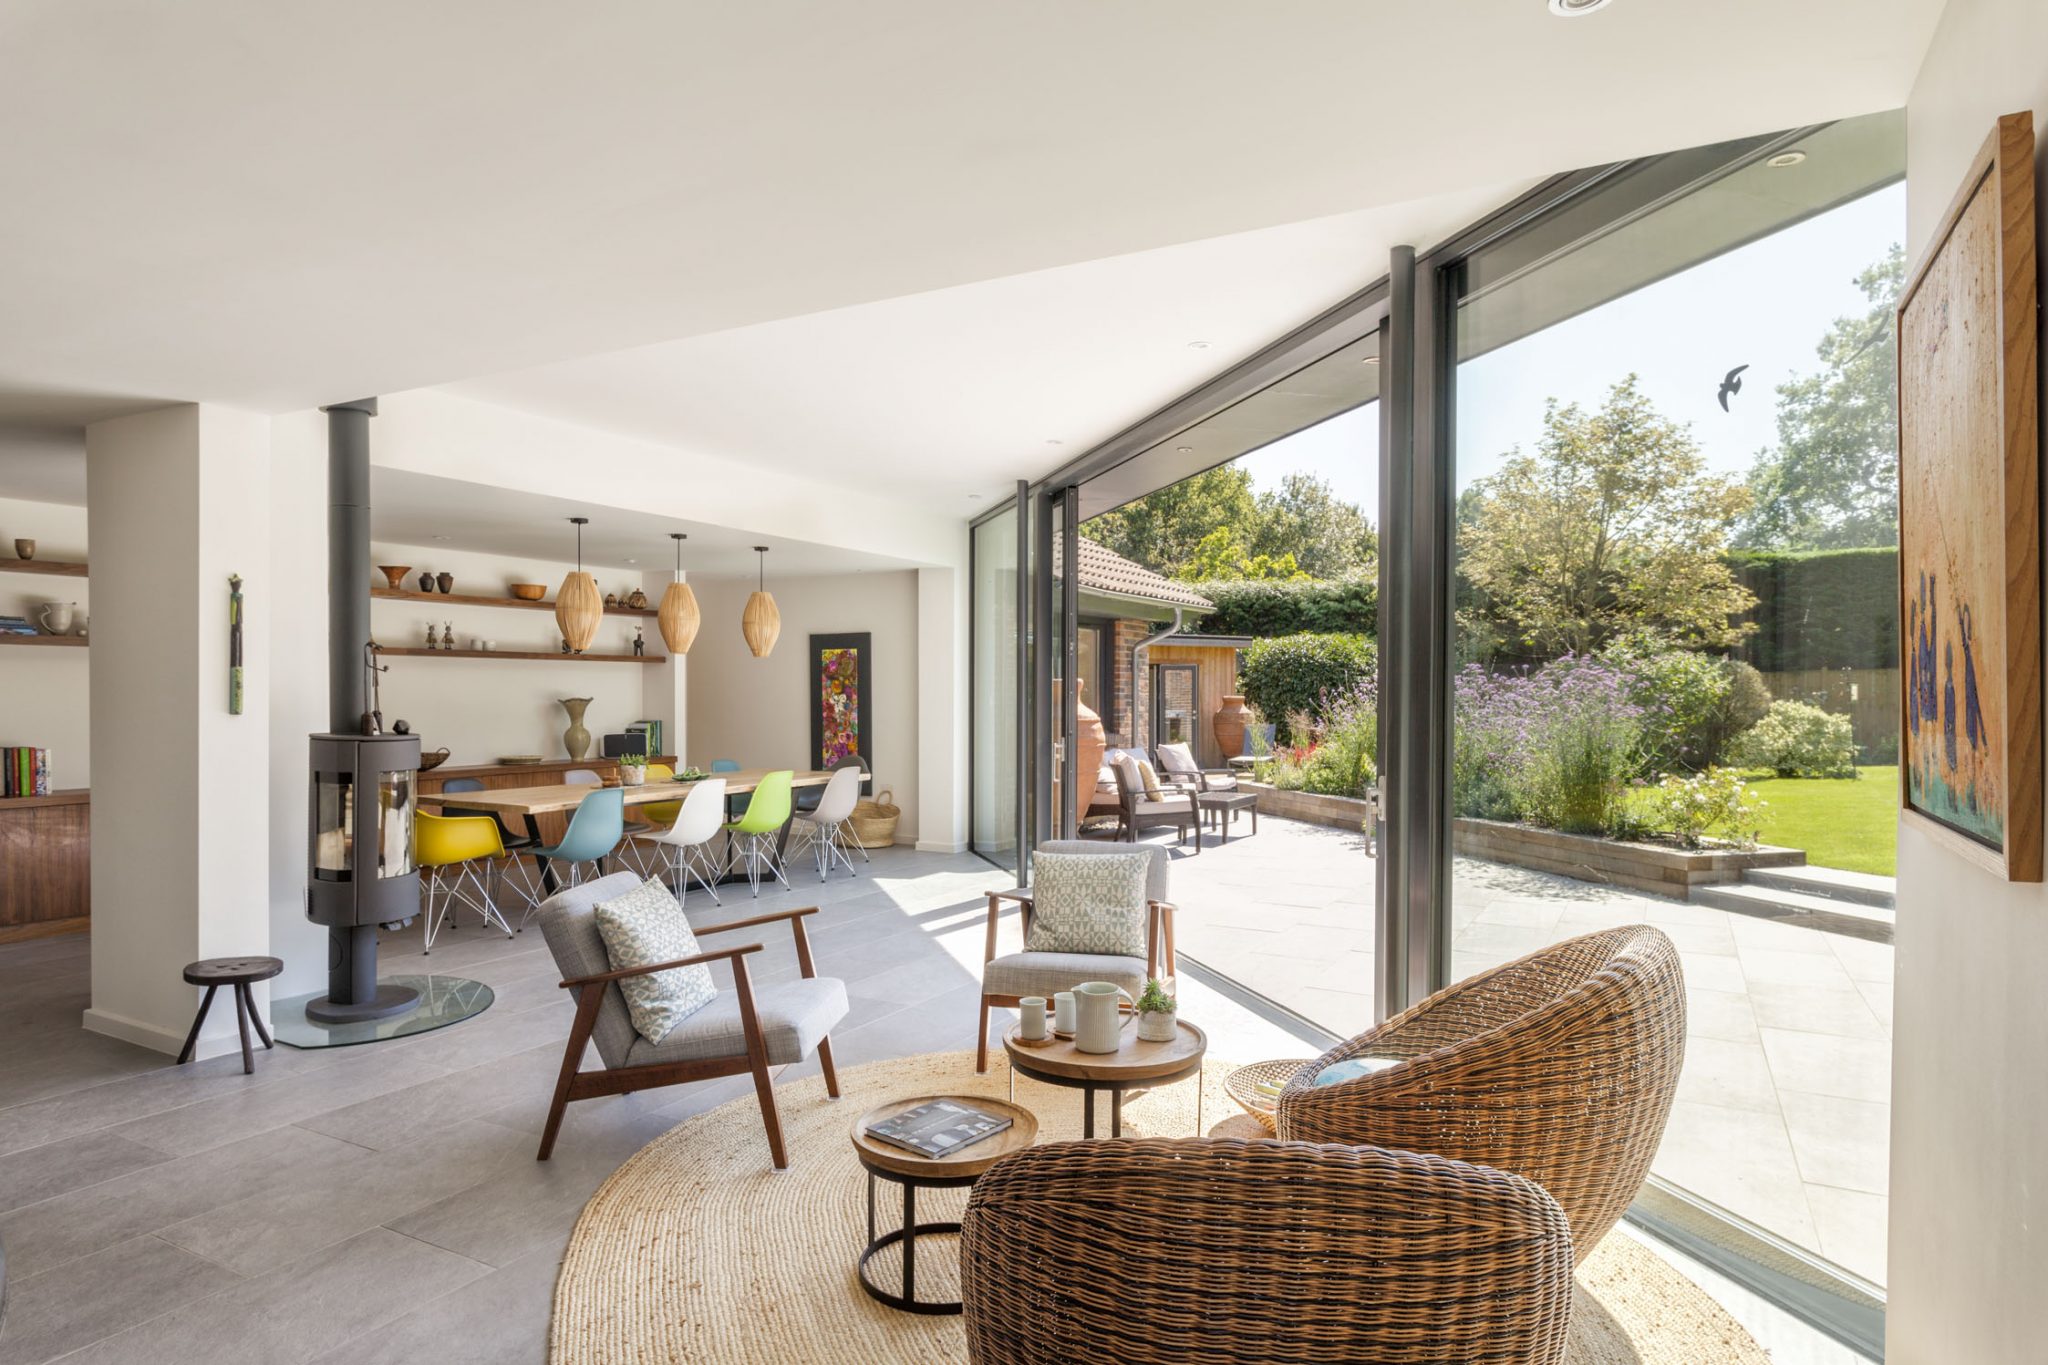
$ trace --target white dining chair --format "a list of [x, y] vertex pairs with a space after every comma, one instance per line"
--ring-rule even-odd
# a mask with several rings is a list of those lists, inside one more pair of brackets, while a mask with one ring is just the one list
[[716, 903], [720, 903], [714, 883], [720, 868], [710, 852], [710, 845], [723, 828], [727, 782], [723, 777], [695, 781], [679, 808], [672, 827], [631, 832], [628, 845], [633, 851], [650, 853], [655, 860], [652, 872], [644, 862], [639, 865], [644, 875], [667, 875], [679, 902], [686, 902], [688, 880], [693, 877]]
[[858, 875], [847, 846], [861, 851], [863, 860], [867, 860], [866, 850], [853, 835], [848, 822], [859, 799], [859, 787], [866, 775], [858, 767], [844, 767], [835, 771], [827, 783], [814, 810], [794, 816], [794, 822], [800, 835], [804, 838], [817, 866], [821, 882], [826, 880], [834, 863], [844, 863], [850, 874]]
[[565, 785], [580, 785], [603, 786], [603, 778], [598, 772], [588, 769], [578, 768], [565, 771], [562, 780]]

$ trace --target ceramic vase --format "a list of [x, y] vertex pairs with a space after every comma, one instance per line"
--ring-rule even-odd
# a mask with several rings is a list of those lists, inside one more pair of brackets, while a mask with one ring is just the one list
[[1223, 697], [1212, 723], [1213, 732], [1225, 759], [1242, 754], [1244, 750], [1244, 738], [1252, 716], [1244, 695], [1228, 694]]
[[40, 605], [38, 620], [44, 633], [48, 635], [61, 636], [70, 634], [73, 627], [76, 603], [47, 602]]
[[438, 575], [436, 580], [441, 593], [446, 594], [452, 593], [454, 578], [451, 572], [443, 572]]
[[1177, 1011], [1151, 1011], [1138, 1014], [1137, 1035], [1141, 1041], [1161, 1043], [1174, 1041], [1177, 1030]]
[[593, 698], [560, 699], [571, 721], [563, 736], [563, 741], [569, 758], [573, 761], [580, 761], [587, 755], [591, 742], [591, 735], [584, 725], [585, 710]]
[[419, 578], [419, 588], [422, 593], [433, 593], [435, 581], [433, 573], [423, 571]]
[[1097, 784], [1106, 750], [1106, 736], [1105, 729], [1097, 713], [1083, 703], [1076, 702], [1076, 776], [1075, 807], [1076, 829], [1087, 819], [1089, 809], [1096, 795]]

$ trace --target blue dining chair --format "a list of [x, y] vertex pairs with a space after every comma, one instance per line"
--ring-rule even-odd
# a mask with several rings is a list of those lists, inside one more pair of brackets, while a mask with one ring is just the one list
[[[563, 837], [556, 845], [533, 848], [532, 855], [543, 865], [543, 879], [551, 893], [563, 885], [552, 869], [555, 862], [567, 863], [569, 871], [568, 886], [579, 884], [581, 866], [589, 862], [602, 876], [604, 863], [624, 836], [624, 792], [622, 788], [596, 788], [584, 797], [575, 808]], [[530, 907], [520, 923], [521, 930], [534, 912]]]
[[715, 759], [710, 763], [709, 772], [716, 773], [739, 771], [742, 767], [739, 762], [729, 759]]

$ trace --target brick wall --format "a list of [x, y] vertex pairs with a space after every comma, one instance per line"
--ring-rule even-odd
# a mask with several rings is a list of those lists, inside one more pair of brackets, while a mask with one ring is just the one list
[[1133, 674], [1132, 648], [1154, 631], [1154, 624], [1143, 620], [1119, 619], [1114, 624], [1109, 712], [1104, 718], [1111, 746], [1126, 747], [1139, 742], [1138, 726], [1145, 713], [1145, 700], [1142, 674]]

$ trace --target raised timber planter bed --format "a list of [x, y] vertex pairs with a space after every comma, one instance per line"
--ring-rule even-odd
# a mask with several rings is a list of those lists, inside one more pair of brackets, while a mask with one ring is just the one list
[[1263, 816], [1269, 815], [1358, 832], [1362, 830], [1372, 809], [1372, 803], [1364, 799], [1278, 789], [1266, 783], [1246, 781], [1239, 783], [1242, 789], [1257, 793], [1259, 814]]
[[1748, 851], [1714, 849], [1694, 851], [1661, 845], [1625, 842], [1497, 821], [1458, 819], [1453, 822], [1453, 853], [1538, 870], [1583, 881], [1620, 886], [1677, 899], [1687, 899], [1691, 887], [1739, 881], [1745, 869], [1804, 866], [1807, 856], [1801, 850], [1764, 846]]

